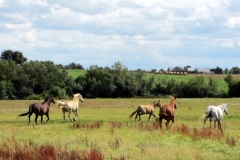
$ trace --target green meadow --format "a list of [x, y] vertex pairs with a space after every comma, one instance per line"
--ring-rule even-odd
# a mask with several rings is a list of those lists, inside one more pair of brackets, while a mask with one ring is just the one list
[[[154, 77], [156, 80], [156, 82], [163, 81], [167, 81], [174, 80], [177, 82], [188, 82], [189, 80], [190, 79], [199, 76], [203, 76], [205, 79], [205, 83], [208, 83], [210, 77], [215, 80], [219, 88], [220, 89], [225, 92], [227, 92], [228, 88], [228, 86], [224, 79], [227, 75], [223, 74], [219, 75], [220, 74], [196, 74], [180, 75], [162, 74], [145, 73], [145, 78], [148, 79], [151, 77]], [[75, 79], [79, 76], [85, 75], [84, 74], [88, 71], [84, 70], [67, 70], [68, 74], [74, 79]], [[235, 79], [239, 79], [240, 77], [239, 75], [232, 75]]]
[[[164, 129], [160, 130], [154, 116], [148, 123], [148, 115], [141, 115], [142, 121], [134, 121], [135, 116], [130, 119], [129, 116], [136, 108], [139, 104], [149, 104], [155, 101], [160, 100], [162, 104], [168, 104], [171, 98], [138, 99], [134, 98], [130, 99], [85, 99], [84, 103], [80, 103], [79, 116], [75, 122], [71, 122], [66, 115], [66, 120], [63, 120], [62, 115], [56, 104], [51, 104], [50, 119], [48, 123], [40, 124], [40, 117], [37, 119], [39, 124], [35, 125], [34, 119], [35, 115], [31, 115], [31, 122], [28, 126], [28, 117], [18, 117], [18, 115], [28, 111], [28, 107], [30, 103], [37, 102], [41, 103], [41, 101], [23, 100], [0, 100], [0, 136], [1, 140], [0, 159], [14, 159], [13, 156], [23, 159], [30, 156], [26, 152], [32, 153], [34, 148], [41, 150], [45, 148], [44, 154], [50, 154], [55, 156], [50, 159], [72, 159], [66, 156], [66, 154], [71, 155], [89, 154], [87, 159], [108, 159], [120, 160], [129, 159], [133, 160], [142, 159], [177, 159], [190, 160], [195, 159], [199, 160], [206, 159], [240, 159], [240, 128], [239, 124], [240, 118], [240, 107], [238, 98], [216, 99], [205, 98], [199, 99], [177, 99], [177, 106], [175, 122], [168, 131], [163, 124]], [[229, 114], [224, 116], [222, 123], [222, 130], [216, 129], [209, 129], [209, 119], [203, 129], [203, 115], [208, 105], [217, 105], [221, 103], [228, 103], [229, 107]], [[155, 115], [158, 117], [159, 108], [155, 108]], [[102, 155], [96, 158], [97, 153]], [[53, 153], [58, 151], [58, 154]]]

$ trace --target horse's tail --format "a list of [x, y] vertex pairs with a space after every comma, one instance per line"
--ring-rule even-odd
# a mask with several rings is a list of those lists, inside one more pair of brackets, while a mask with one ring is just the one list
[[23, 113], [17, 116], [25, 116], [29, 114], [31, 112], [27, 111], [29, 112]]
[[32, 112], [32, 108], [35, 104], [36, 103], [32, 104], [29, 106], [29, 111], [25, 113], [23, 113], [17, 116], [25, 116], [31, 113]]
[[133, 112], [129, 117], [130, 119], [137, 111], [137, 110]]
[[201, 118], [202, 119], [204, 119], [205, 118], [205, 114], [203, 114]]
[[206, 118], [207, 116], [207, 118], [212, 116], [210, 115], [212, 110], [205, 110], [207, 111], [203, 114], [202, 119]]
[[60, 111], [62, 112], [63, 107], [64, 109], [65, 102], [58, 101], [58, 106]]

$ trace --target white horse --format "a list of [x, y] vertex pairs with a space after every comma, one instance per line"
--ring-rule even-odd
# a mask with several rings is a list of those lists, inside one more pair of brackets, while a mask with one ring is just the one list
[[[79, 93], [77, 93], [73, 95], [73, 99], [70, 101], [63, 102], [59, 101], [58, 102], [58, 106], [61, 111], [62, 111], [64, 120], [65, 120], [65, 112], [68, 112], [68, 117], [70, 118], [71, 122], [76, 120], [76, 119], [78, 116], [79, 100], [82, 102], [84, 102], [82, 95]], [[72, 119], [70, 116], [70, 115], [72, 111], [75, 115], [75, 118]]]
[[222, 120], [224, 115], [223, 113], [225, 112], [227, 116], [228, 112], [228, 105], [226, 104], [220, 104], [222, 105], [214, 106], [212, 105], [207, 107], [206, 111], [205, 112], [204, 123], [203, 128], [205, 124], [207, 119], [210, 118], [210, 128], [211, 126], [211, 121], [214, 121], [214, 128], [216, 128], [216, 120], [218, 123], [218, 127], [221, 128], [221, 120]]

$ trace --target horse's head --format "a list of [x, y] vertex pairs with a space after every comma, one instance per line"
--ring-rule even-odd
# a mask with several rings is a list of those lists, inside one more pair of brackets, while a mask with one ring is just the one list
[[77, 93], [73, 95], [74, 100], [76, 98], [82, 102], [84, 102], [84, 100], [81, 94], [79, 93]]
[[173, 105], [176, 110], [177, 108], [177, 104], [176, 106], [177, 102], [176, 97], [172, 96], [170, 96], [171, 100], [171, 104]]
[[160, 109], [161, 108], [161, 104], [159, 99], [158, 101], [154, 102], [153, 103], [154, 109], [157, 105]]
[[55, 104], [56, 103], [54, 97], [51, 95], [50, 99], [49, 97], [50, 101], [51, 102]]
[[46, 98], [45, 99], [43, 103], [42, 101], [42, 104], [47, 103], [49, 103], [50, 105], [51, 102], [55, 104], [56, 103], [54, 97], [52, 95]]
[[224, 106], [224, 110], [223, 110], [226, 114], [227, 116], [228, 114], [228, 104], [223, 104]]

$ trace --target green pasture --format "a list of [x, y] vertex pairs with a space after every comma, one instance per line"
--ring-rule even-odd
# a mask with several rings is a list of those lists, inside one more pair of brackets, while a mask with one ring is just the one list
[[80, 70], [74, 69], [76, 70], [72, 69], [68, 69], [67, 71], [70, 76], [74, 79], [75, 79], [79, 76], [84, 75], [86, 72], [86, 70]]
[[[148, 79], [153, 76], [155, 77], [157, 83], [160, 80], [166, 81], [175, 80], [177, 82], [186, 82], [191, 78], [193, 78], [197, 76], [203, 76], [205, 79], [205, 83], [208, 83], [208, 81], [210, 77], [215, 80], [220, 90], [227, 92], [228, 88], [228, 86], [224, 79], [227, 75], [219, 75], [215, 74], [211, 75], [207, 74], [198, 74], [180, 75], [176, 75], [164, 74], [160, 74], [146, 73], [145, 76], [146, 79]], [[86, 73], [86, 70], [67, 70], [69, 75], [73, 78], [76, 79], [78, 76], [83, 75]], [[233, 75], [233, 77], [238, 79], [240, 78], [239, 75]]]
[[[153, 125], [156, 125], [155, 118], [151, 118], [150, 122], [148, 122], [148, 115], [143, 115], [141, 121], [135, 121], [133, 116], [130, 120], [128, 117], [136, 108], [139, 104], [149, 104], [155, 101], [160, 100], [162, 104], [166, 104], [170, 102], [170, 98], [138, 99], [117, 99], [85, 99], [84, 103], [80, 103], [79, 114], [79, 118], [73, 123], [66, 117], [65, 122], [56, 104], [51, 104], [50, 121], [46, 124], [40, 124], [40, 116], [38, 119], [39, 124], [35, 125], [34, 121], [35, 115], [31, 115], [31, 124], [28, 126], [28, 117], [19, 117], [17, 115], [28, 111], [28, 107], [30, 103], [42, 101], [22, 100], [14, 100], [10, 101], [0, 100], [0, 136], [1, 142], [5, 142], [14, 137], [21, 144], [31, 141], [41, 144], [50, 144], [62, 147], [69, 151], [73, 150], [94, 149], [101, 151], [106, 159], [129, 159], [133, 160], [142, 159], [151, 159], [155, 160], [160, 159], [180, 159], [184, 160], [201, 159], [240, 159], [240, 128], [239, 124], [240, 118], [240, 107], [239, 98], [217, 99], [219, 98], [211, 99], [207, 98], [197, 99], [177, 99], [177, 106], [175, 122], [169, 131], [164, 127], [163, 131]], [[222, 123], [223, 127], [223, 136], [219, 138], [210, 135], [209, 137], [203, 138], [191, 135], [195, 130], [202, 131], [203, 120], [202, 118], [206, 108], [209, 105], [217, 105], [221, 103], [228, 103], [229, 107], [229, 115], [225, 115]], [[158, 117], [159, 108], [156, 108], [155, 115]], [[221, 132], [217, 129], [210, 129], [215, 133]], [[209, 121], [207, 121], [206, 128], [209, 126]], [[232, 143], [226, 143], [230, 139]], [[44, 116], [44, 121], [47, 119]], [[189, 132], [186, 134], [186, 129]], [[97, 128], [95, 124], [98, 124]]]

